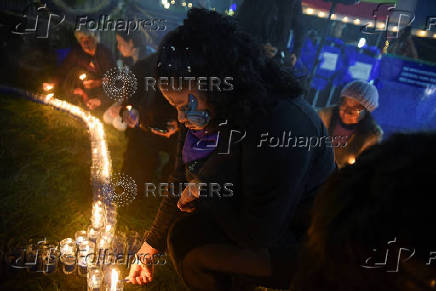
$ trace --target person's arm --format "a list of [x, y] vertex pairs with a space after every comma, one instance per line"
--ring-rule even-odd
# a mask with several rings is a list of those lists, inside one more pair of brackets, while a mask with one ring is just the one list
[[[169, 228], [176, 218], [183, 214], [178, 210], [177, 206], [178, 196], [167, 193], [169, 195], [162, 199], [157, 213], [154, 219], [151, 229], [144, 234], [144, 240], [152, 247], [163, 253], [166, 249], [166, 239]], [[179, 138], [177, 158], [175, 169], [170, 180], [172, 183], [184, 183], [186, 179], [185, 178], [184, 166], [181, 160], [181, 147], [184, 141], [185, 132], [179, 132]], [[156, 185], [157, 190], [159, 185]]]

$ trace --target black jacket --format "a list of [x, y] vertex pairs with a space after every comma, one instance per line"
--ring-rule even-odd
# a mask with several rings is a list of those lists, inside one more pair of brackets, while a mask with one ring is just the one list
[[[196, 201], [197, 211], [201, 211], [215, 220], [229, 238], [241, 247], [263, 247], [286, 246], [295, 241], [296, 231], [305, 231], [294, 224], [296, 214], [303, 205], [310, 205], [316, 190], [327, 178], [335, 168], [332, 150], [324, 145], [314, 148], [285, 146], [270, 147], [264, 143], [258, 148], [262, 134], [268, 133], [268, 137], [282, 137], [284, 132], [292, 131], [292, 136], [307, 138], [325, 136], [327, 132], [318, 116], [302, 97], [292, 100], [281, 100], [268, 116], [258, 116], [247, 129], [245, 138], [241, 142], [231, 144], [229, 154], [220, 154], [227, 152], [231, 127], [220, 128], [220, 136], [217, 148], [211, 155], [202, 161], [184, 166], [181, 160], [180, 150], [183, 145], [184, 137], [182, 133], [179, 145], [178, 166], [173, 176], [173, 182], [185, 182], [195, 178], [205, 183], [232, 184], [233, 197], [201, 197]], [[145, 240], [153, 247], [161, 251], [166, 249], [166, 237], [170, 226], [177, 218], [187, 214], [179, 211], [176, 205], [179, 197], [170, 195], [163, 199], [150, 231], [145, 236]]]

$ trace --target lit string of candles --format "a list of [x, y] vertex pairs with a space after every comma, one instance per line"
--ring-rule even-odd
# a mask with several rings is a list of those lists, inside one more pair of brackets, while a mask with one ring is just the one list
[[[100, 249], [110, 249], [115, 234], [116, 218], [116, 206], [106, 199], [107, 195], [104, 195], [104, 190], [110, 182], [111, 174], [111, 162], [105, 136], [103, 125], [100, 120], [81, 108], [54, 97], [54, 93], [49, 93], [45, 95], [30, 95], [37, 101], [55, 108], [69, 113], [75, 117], [79, 118], [87, 125], [91, 142], [92, 161], [91, 172], [91, 179], [93, 186], [94, 199], [95, 201], [92, 207], [91, 225], [88, 227], [88, 231], [78, 231], [75, 235], [75, 239], [67, 238], [61, 241], [60, 245], [61, 261], [63, 264], [64, 273], [70, 274], [77, 268], [75, 267], [77, 251], [81, 255], [77, 261], [79, 275], [87, 276], [88, 280], [88, 290], [98, 291], [103, 289], [101, 267], [104, 267], [104, 257], [103, 264], [98, 265], [99, 259]], [[105, 273], [110, 275], [110, 279], [106, 284], [106, 290], [123, 290], [123, 282], [120, 278], [118, 269], [113, 268], [108, 268]], [[88, 255], [98, 253], [98, 258], [91, 263], [88, 259]], [[54, 86], [50, 85], [43, 86], [45, 91], [51, 91]], [[79, 79], [83, 81], [86, 77], [86, 74], [80, 74]]]

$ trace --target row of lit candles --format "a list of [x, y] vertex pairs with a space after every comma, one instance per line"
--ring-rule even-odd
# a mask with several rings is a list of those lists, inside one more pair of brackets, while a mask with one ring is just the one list
[[[77, 247], [80, 253], [80, 258], [77, 263], [80, 272], [87, 275], [88, 290], [96, 291], [104, 289], [114, 291], [123, 289], [123, 280], [120, 280], [119, 271], [115, 268], [107, 268], [104, 274], [101, 266], [91, 264], [87, 261], [88, 255], [92, 254], [101, 249], [105, 250], [111, 248], [115, 232], [116, 218], [116, 209], [113, 205], [105, 204], [99, 200], [93, 204], [91, 221], [91, 225], [87, 231], [78, 231], [75, 235], [75, 241], [71, 238], [66, 238], [60, 242], [61, 261], [64, 265], [64, 272], [68, 273], [75, 269]], [[111, 164], [103, 126], [100, 120], [78, 106], [73, 105], [63, 100], [57, 99], [51, 91], [54, 89], [54, 85], [45, 83], [42, 88], [48, 94], [38, 96], [39, 101], [56, 108], [67, 112], [83, 120], [86, 124], [88, 128], [91, 141], [92, 164], [91, 179], [98, 182], [100, 186], [108, 183], [111, 173]], [[82, 81], [86, 79], [86, 74], [84, 73], [78, 77]]]

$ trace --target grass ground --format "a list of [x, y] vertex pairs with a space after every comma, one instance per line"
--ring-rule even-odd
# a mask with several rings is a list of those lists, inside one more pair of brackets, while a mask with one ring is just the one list
[[[90, 145], [86, 128], [82, 122], [71, 117], [68, 113], [57, 111], [49, 107], [26, 100], [7, 96], [0, 96], [0, 250], [7, 252], [9, 248], [33, 238], [38, 239], [46, 237], [50, 241], [59, 241], [67, 237], [72, 237], [77, 230], [85, 229], [91, 216], [92, 196], [90, 186], [90, 168], [91, 162]], [[75, 275], [65, 275], [60, 271], [46, 276], [41, 273], [32, 273], [21, 270], [11, 270], [2, 259], [0, 266], [0, 290], [86, 290], [86, 279]], [[129, 206], [120, 210], [118, 217], [118, 228], [123, 231], [135, 230], [142, 234], [151, 224], [159, 203], [158, 199], [144, 198], [140, 196]], [[184, 290], [170, 263], [162, 266], [156, 266], [153, 282], [144, 289], [151, 290]], [[126, 142], [123, 134], [106, 125], [106, 133], [114, 171], [120, 170], [122, 163], [122, 156]], [[125, 290], [135, 290], [141, 288], [127, 285]]]

